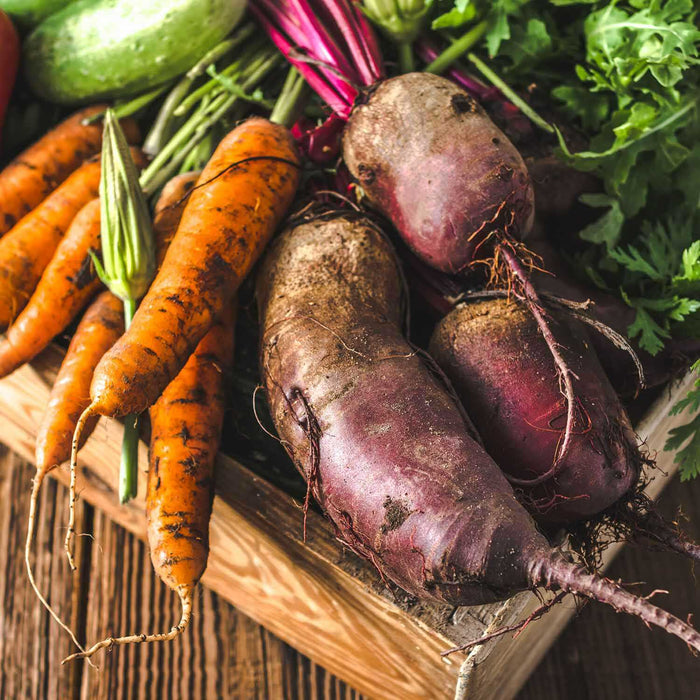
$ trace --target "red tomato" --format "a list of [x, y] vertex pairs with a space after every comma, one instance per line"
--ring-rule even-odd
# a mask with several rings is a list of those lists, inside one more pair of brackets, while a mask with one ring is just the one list
[[0, 133], [1, 131], [6, 109], [12, 92], [19, 62], [20, 44], [18, 36], [10, 19], [6, 13], [0, 10]]

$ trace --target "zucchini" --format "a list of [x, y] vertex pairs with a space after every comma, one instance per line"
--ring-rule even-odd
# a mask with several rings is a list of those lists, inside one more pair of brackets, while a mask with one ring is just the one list
[[167, 81], [184, 72], [230, 32], [243, 13], [245, 0], [78, 0], [45, 20], [27, 37], [23, 49], [24, 71], [29, 85], [38, 96], [53, 102], [73, 104], [104, 98], [125, 97], [140, 93]]

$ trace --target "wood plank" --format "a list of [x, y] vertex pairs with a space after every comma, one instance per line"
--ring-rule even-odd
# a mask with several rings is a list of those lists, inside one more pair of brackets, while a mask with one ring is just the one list
[[[4, 506], [0, 511], [0, 569], [2, 576], [0, 583], [0, 698], [30, 698], [40, 700], [48, 698], [77, 698], [79, 689], [80, 669], [61, 666], [60, 660], [75, 650], [69, 638], [53, 621], [37, 599], [27, 580], [23, 555], [32, 471], [25, 468], [19, 457], [0, 446], [0, 458], [10, 466], [0, 473], [0, 498]], [[75, 591], [80, 589], [80, 572], [71, 575], [64, 557], [61, 532], [51, 526], [57, 506], [57, 483], [49, 482], [40, 497], [38, 507], [38, 524], [34, 549], [33, 568], [37, 582], [59, 616], [74, 629], [80, 629], [81, 606], [76, 605]], [[81, 504], [76, 518], [83, 528], [85, 507]], [[84, 547], [81, 541], [78, 554], [82, 555]]]
[[[310, 514], [308, 543], [301, 542], [301, 514], [290, 498], [224, 455], [218, 462], [218, 485], [211, 530], [212, 552], [204, 583], [276, 634], [363, 691], [378, 697], [415, 698], [450, 695], [461, 663], [460, 654], [447, 661], [441, 660], [438, 652], [456, 643], [480, 636], [499, 605], [461, 611], [457, 621], [448, 606], [412, 605], [405, 600], [393, 601], [370, 568], [337, 544], [324, 518]], [[52, 348], [31, 367], [26, 367], [0, 382], [0, 412], [7, 421], [1, 439], [31, 459], [34, 432], [48, 395], [48, 389], [60, 355]], [[83, 496], [140, 537], [144, 537], [143, 482], [135, 503], [119, 508], [111, 484], [115, 483], [122, 429], [115, 421], [103, 421], [81, 455], [85, 471], [80, 486]], [[515, 644], [506, 639], [493, 646], [502, 654], [485, 653], [474, 682], [493, 676], [488, 666], [506, 664], [519, 660], [519, 683], [537, 661], [536, 653], [524, 658], [523, 652], [537, 647], [524, 633]], [[532, 597], [529, 593], [514, 598], [505, 610], [504, 624], [509, 624]], [[141, 464], [146, 465], [145, 446], [141, 445]], [[528, 629], [543, 632], [543, 621]], [[65, 471], [59, 470], [59, 478], [66, 479]]]
[[[624, 700], [676, 698], [680, 700], [694, 698], [700, 679], [700, 664], [688, 653], [678, 653], [677, 640], [663, 633], [644, 630], [638, 622], [602, 606], [589, 605], [567, 628], [560, 641], [552, 647], [519, 696], [519, 700], [611, 698]], [[265, 653], [266, 645], [237, 645], [236, 638], [238, 612], [206, 588], [201, 588], [193, 630], [199, 625], [212, 633], [205, 638], [195, 633], [192, 648], [197, 657], [177, 670], [189, 694], [181, 697], [175, 690], [172, 697], [193, 700], [227, 697], [238, 700], [248, 700], [245, 696], [233, 694], [228, 688], [237, 687], [235, 673], [246, 673], [245, 649], [262, 649], [263, 659], [250, 658], [252, 664], [263, 664], [267, 677], [275, 675], [279, 656]], [[676, 613], [695, 610], [700, 618], [700, 602], [690, 563], [672, 554], [627, 546], [610, 570], [610, 575], [630, 581], [646, 580], [646, 588], [667, 587], [672, 593], [662, 604]], [[358, 695], [338, 679], [268, 633], [264, 633], [284, 650], [283, 685], [279, 693], [264, 700], [350, 700]], [[147, 700], [152, 697], [163, 697], [168, 664], [143, 652], [110, 683], [102, 683], [102, 689], [111, 689], [112, 695], [100, 692], [82, 695], [87, 700], [109, 700], [123, 696], [126, 687], [130, 700]], [[150, 568], [146, 547], [138, 543], [138, 564], [123, 596], [135, 600], [141, 594], [142, 605], [131, 608], [131, 617], [121, 622], [126, 629], [136, 629], [135, 620], [144, 620], [145, 601], [153, 600], [149, 607], [154, 609], [157, 590], [167, 594]], [[688, 533], [700, 538], [700, 481], [681, 485], [675, 478], [660, 503], [669, 517], [680, 507], [689, 518]], [[123, 540], [108, 535], [98, 523], [101, 563], [90, 556], [90, 578], [117, 569], [123, 565], [123, 552], [115, 546], [132, 538], [130, 534]], [[24, 469], [23, 483], [31, 476], [31, 466], [0, 450], [0, 484], [11, 478], [9, 469]], [[0, 542], [21, 541], [24, 522], [0, 517]], [[50, 515], [67, 501], [66, 490], [61, 486], [55, 489], [54, 505], [42, 511], [50, 523]], [[22, 488], [15, 493], [19, 510], [25, 513], [29, 493]], [[120, 528], [98, 512], [107, 528]], [[90, 608], [87, 615], [101, 615], [100, 609]], [[160, 694], [156, 695], [156, 685], [163, 678]], [[201, 687], [201, 676], [207, 677], [207, 687]], [[69, 575], [64, 566], [56, 575]], [[239, 650], [238, 655], [229, 653], [228, 648]], [[89, 580], [83, 591], [96, 583]], [[19, 536], [10, 532], [13, 528], [19, 531]], [[100, 675], [107, 673], [103, 663]], [[133, 590], [139, 585], [144, 593]], [[159, 648], [151, 645], [149, 653]]]

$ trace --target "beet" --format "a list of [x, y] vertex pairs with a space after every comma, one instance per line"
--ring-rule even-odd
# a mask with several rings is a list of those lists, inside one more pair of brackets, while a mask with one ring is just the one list
[[570, 447], [553, 474], [544, 480], [542, 476], [551, 473], [564, 426], [565, 406], [552, 357], [533, 318], [526, 309], [505, 299], [490, 300], [459, 305], [438, 324], [430, 344], [430, 352], [451, 380], [462, 402], [469, 407], [469, 413], [489, 453], [514, 483], [522, 489], [531, 511], [539, 522], [566, 522], [595, 515], [614, 503], [638, 481], [641, 465], [634, 434], [624, 410], [580, 327], [575, 322], [559, 319], [554, 327], [567, 363], [573, 372], [577, 409]]
[[380, 232], [367, 220], [339, 217], [318, 219], [287, 230], [274, 244], [260, 271], [257, 285], [261, 326], [261, 370], [274, 422], [283, 444], [346, 546], [370, 560], [382, 575], [416, 596], [461, 605], [486, 603], [538, 585], [575, 592], [601, 600], [662, 627], [700, 650], [700, 635], [688, 625], [612, 583], [589, 574], [551, 550], [497, 466], [471, 436], [471, 425], [436, 375], [400, 332], [401, 283], [394, 253]]
[[427, 73], [409, 73], [381, 82], [364, 103], [356, 104], [343, 135], [343, 157], [351, 173], [372, 205], [389, 218], [412, 250], [432, 266], [449, 273], [457, 273], [471, 264], [478, 246], [492, 230], [524, 238], [532, 226], [534, 211], [533, 191], [524, 162], [515, 148], [468, 93], [447, 79]]

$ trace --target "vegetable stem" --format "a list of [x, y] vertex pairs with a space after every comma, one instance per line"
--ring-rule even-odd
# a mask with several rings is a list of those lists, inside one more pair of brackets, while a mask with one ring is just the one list
[[195, 80], [205, 72], [207, 68], [249, 37], [255, 26], [251, 23], [241, 28], [234, 36], [219, 43], [192, 67], [187, 72], [175, 85], [164, 101], [161, 107], [152, 127], [144, 141], [143, 150], [149, 155], [154, 155], [159, 152], [168, 135], [172, 128], [176, 110], [187, 94]]
[[397, 45], [398, 50], [399, 64], [402, 73], [406, 73], [413, 72], [415, 69], [413, 51], [411, 42], [402, 42]]
[[525, 101], [492, 70], [489, 66], [473, 53], [468, 53], [467, 58], [482, 74], [488, 80], [496, 87], [514, 104], [536, 125], [543, 130], [554, 135], [555, 131], [553, 126], [546, 121]]
[[[210, 102], [200, 108], [188, 119], [143, 172], [140, 179], [140, 183], [146, 195], [152, 194], [173, 175], [189, 153], [205, 136], [209, 129], [228, 113], [239, 100], [239, 97], [225, 91], [212, 98]], [[250, 90], [262, 80], [280, 61], [279, 54], [269, 52], [253, 63], [251, 68], [246, 69], [246, 74], [241, 76], [240, 83], [244, 91]]]
[[487, 30], [488, 24], [486, 21], [482, 21], [456, 40], [434, 59], [425, 69], [426, 72], [437, 74], [441, 74], [480, 40]]
[[[138, 414], [133, 414], [125, 417], [124, 431], [122, 445], [120, 466], [119, 499], [121, 504], [126, 504], [137, 495], [138, 475], [138, 443], [139, 439]], [[124, 299], [124, 314], [125, 330], [128, 328], [136, 310], [136, 299]]]
[[270, 121], [287, 127], [291, 127], [298, 117], [303, 109], [308, 96], [308, 85], [303, 77], [294, 66], [291, 66], [288, 72], [282, 89], [269, 117]]

